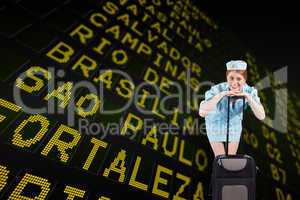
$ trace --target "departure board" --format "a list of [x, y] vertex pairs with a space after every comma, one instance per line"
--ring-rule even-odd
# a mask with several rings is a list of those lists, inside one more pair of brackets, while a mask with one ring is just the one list
[[248, 64], [248, 84], [258, 89], [258, 94], [266, 112], [266, 120], [258, 121], [248, 107], [244, 117], [244, 126], [238, 153], [252, 155], [258, 167], [256, 199], [300, 200], [300, 137], [299, 94], [287, 88], [287, 66], [273, 68], [254, 56], [255, 49], [249, 49], [230, 31], [210, 17], [208, 12], [189, 0], [45, 0], [41, 1], [25, 0], [13, 0], [0, 2], [0, 64], [1, 68], [0, 103], [0, 199], [96, 199], [100, 200], [133, 198], [140, 199], [207, 199], [213, 156], [205, 131], [205, 120], [197, 114], [205, 91], [215, 84], [225, 81], [225, 62], [234, 59], [244, 59]]

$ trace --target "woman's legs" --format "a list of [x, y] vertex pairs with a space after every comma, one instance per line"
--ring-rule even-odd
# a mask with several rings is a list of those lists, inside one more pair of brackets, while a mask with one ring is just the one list
[[[214, 153], [215, 157], [219, 155], [225, 154], [225, 150], [223, 142], [210, 142], [210, 144]], [[231, 155], [235, 155], [237, 152], [239, 144], [239, 140], [238, 142], [229, 142], [228, 150], [228, 154]]]
[[210, 142], [210, 144], [214, 153], [215, 157], [219, 155], [225, 154], [224, 144], [221, 142]]
[[228, 153], [230, 155], [236, 155], [238, 148], [239, 144], [239, 140], [238, 142], [229, 142]]

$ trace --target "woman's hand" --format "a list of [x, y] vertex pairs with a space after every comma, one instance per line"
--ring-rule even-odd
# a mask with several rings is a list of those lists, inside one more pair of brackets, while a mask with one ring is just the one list
[[243, 93], [243, 92], [228, 90], [230, 91], [225, 91], [221, 92], [222, 97], [227, 96], [246, 96], [247, 94], [248, 93]]
[[233, 96], [244, 97], [248, 100], [246, 101], [251, 101], [252, 96], [248, 93], [244, 92], [235, 92]]
[[215, 108], [218, 102], [225, 96], [233, 96], [238, 92], [230, 91], [222, 91], [216, 95], [211, 99], [207, 101], [202, 101], [200, 105], [199, 111], [199, 115], [202, 117], [204, 117]]
[[265, 112], [263, 106], [259, 103], [257, 103], [249, 93], [242, 92], [240, 93], [235, 94], [235, 96], [241, 96], [246, 98], [255, 116], [260, 120], [264, 120], [265, 118]]

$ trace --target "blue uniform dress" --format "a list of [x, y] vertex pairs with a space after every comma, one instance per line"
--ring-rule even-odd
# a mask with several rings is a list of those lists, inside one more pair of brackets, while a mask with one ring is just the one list
[[[207, 114], [205, 118], [206, 130], [209, 141], [214, 142], [219, 142], [226, 141], [227, 127], [228, 99], [227, 95], [218, 102], [216, 108]], [[241, 136], [242, 128], [242, 117], [243, 119], [242, 113], [243, 101], [240, 97], [240, 99], [235, 100], [234, 107], [231, 101], [230, 105], [229, 136], [229, 141], [239, 141]], [[201, 108], [201, 104], [206, 101], [210, 100], [212, 98], [217, 94], [223, 91], [229, 90], [229, 86], [227, 82], [224, 82], [213, 86], [212, 85], [211, 89], [205, 92], [205, 100], [200, 103], [200, 110]], [[253, 87], [248, 86], [250, 85], [245, 84], [242, 89], [242, 91], [250, 94], [256, 102], [261, 103], [257, 93], [257, 90]], [[245, 108], [247, 108], [248, 104], [247, 100], [245, 98]]]

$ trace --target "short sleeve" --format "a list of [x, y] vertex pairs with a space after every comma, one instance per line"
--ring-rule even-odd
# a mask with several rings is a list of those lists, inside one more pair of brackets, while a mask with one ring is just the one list
[[210, 89], [205, 92], [204, 96], [204, 100], [200, 102], [200, 105], [199, 110], [201, 110], [201, 108], [202, 104], [206, 102], [207, 101], [208, 101], [214, 97], [214, 96], [223, 91], [226, 90], [226, 83], [221, 83], [216, 85], [215, 85], [210, 88]]
[[258, 95], [258, 93], [257, 89], [256, 89], [253, 87], [250, 88], [252, 89], [250, 95], [251, 93], [252, 98], [258, 103], [261, 103], [260, 98]]
[[211, 87], [211, 89], [205, 92], [205, 101], [207, 101], [211, 99], [220, 92], [219, 87], [218, 86], [215, 86]]
[[217, 86], [212, 86], [211, 89], [207, 90], [204, 95], [204, 100], [200, 102], [199, 110], [201, 110], [202, 104], [206, 102], [207, 101], [208, 101], [213, 98], [217, 93], [218, 95], [219, 89], [218, 90]]

